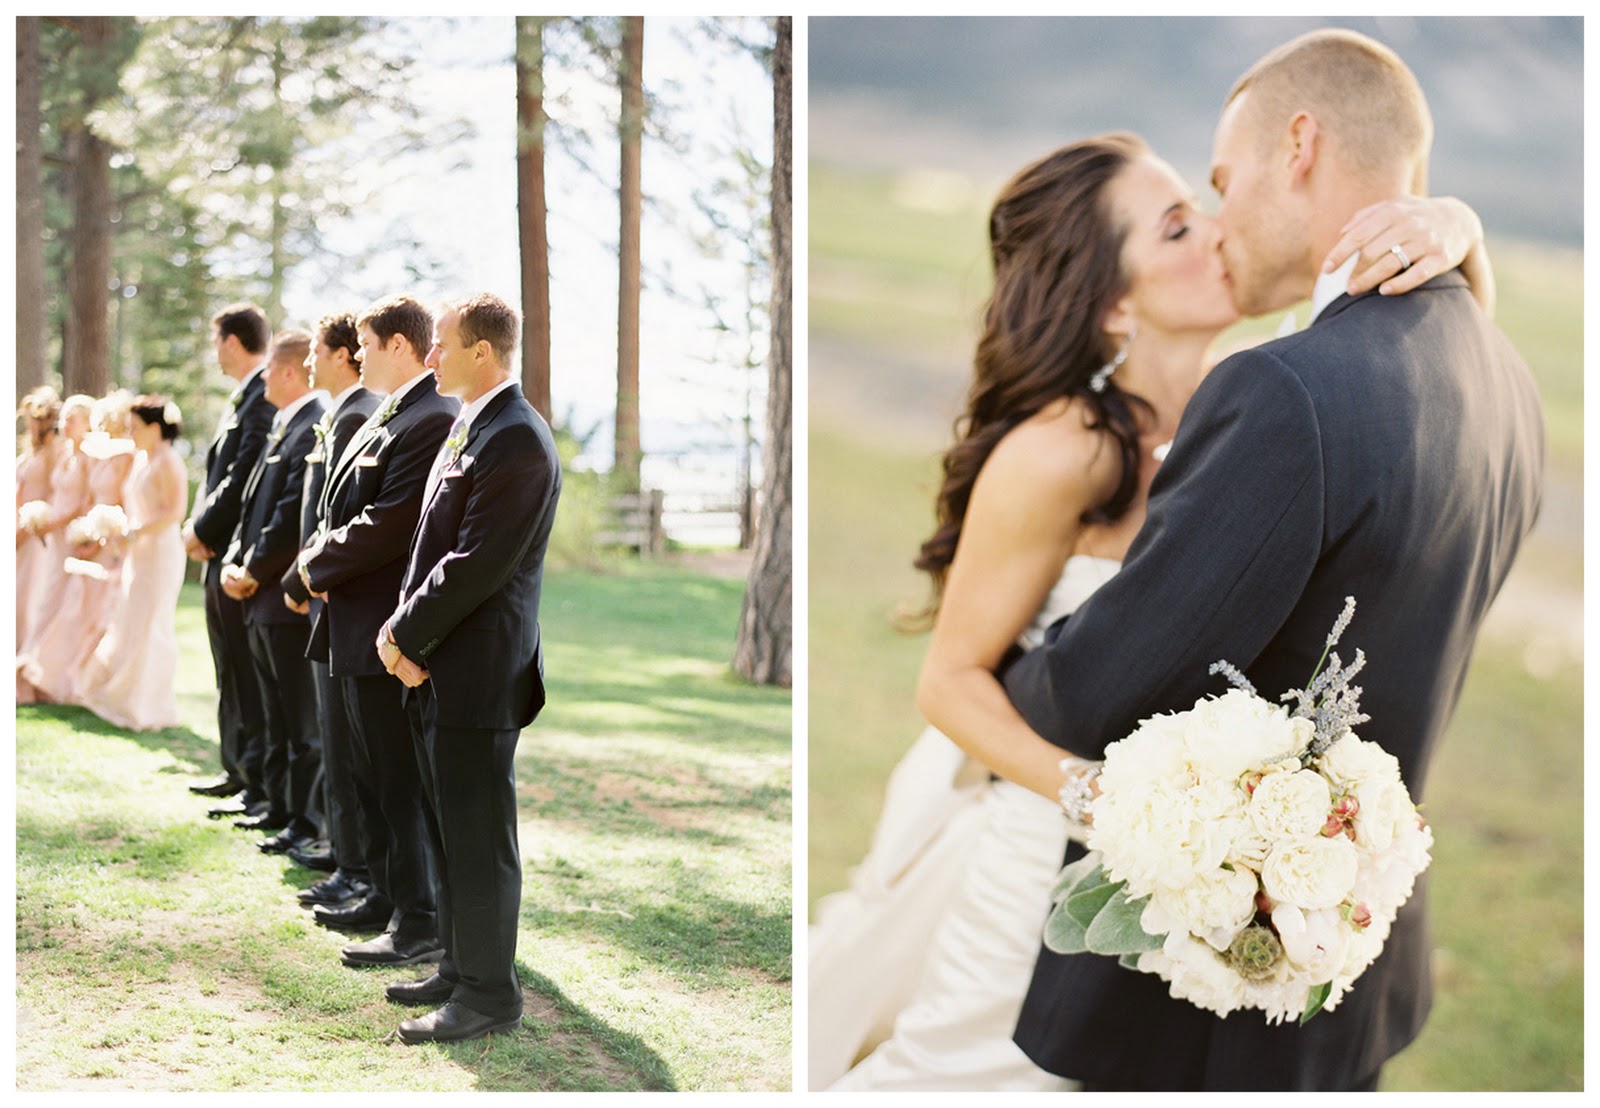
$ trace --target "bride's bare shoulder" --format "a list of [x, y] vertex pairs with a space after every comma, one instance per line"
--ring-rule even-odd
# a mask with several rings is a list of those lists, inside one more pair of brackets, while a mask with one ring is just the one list
[[1082, 399], [1060, 399], [1017, 425], [999, 440], [980, 473], [979, 484], [1002, 485], [1027, 498], [1046, 497], [1065, 506], [1080, 504], [1084, 509], [1100, 502], [1114, 490], [1117, 477], [1118, 456], [1104, 431], [1091, 429], [1092, 414]]

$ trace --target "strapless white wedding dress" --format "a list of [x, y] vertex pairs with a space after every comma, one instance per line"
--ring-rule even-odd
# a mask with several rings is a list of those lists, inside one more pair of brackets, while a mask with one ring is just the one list
[[[1054, 882], [1066, 851], [1067, 821], [1058, 804], [991, 774], [931, 727], [896, 765], [867, 857], [852, 874], [850, 887], [818, 901], [808, 943], [808, 1088], [838, 1090], [922, 1090], [1062, 1091], [1077, 1085], [1035, 1067], [1011, 1039], [1034, 964]], [[1074, 554], [1022, 642], [1037, 646], [1050, 623], [1070, 613], [1121, 567], [1111, 559]]]

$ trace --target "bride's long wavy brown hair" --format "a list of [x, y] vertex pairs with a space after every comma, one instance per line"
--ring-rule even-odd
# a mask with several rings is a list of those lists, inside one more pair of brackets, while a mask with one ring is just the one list
[[1118, 226], [1110, 211], [1107, 186], [1130, 163], [1150, 151], [1136, 135], [1114, 132], [1066, 146], [1020, 171], [1002, 190], [993, 207], [988, 226], [995, 282], [975, 356], [975, 372], [963, 412], [955, 424], [955, 442], [944, 455], [942, 484], [936, 502], [936, 527], [913, 564], [931, 576], [935, 596], [924, 617], [931, 617], [940, 600], [977, 475], [998, 441], [1012, 429], [1061, 397], [1082, 397], [1092, 412], [1090, 427], [1107, 431], [1121, 453], [1122, 475], [1112, 496], [1083, 515], [1084, 522], [1111, 522], [1125, 513], [1136, 492], [1139, 467], [1136, 409], [1150, 410], [1143, 400], [1118, 388], [1114, 376], [1098, 394], [1088, 387], [1092, 375], [1114, 355], [1102, 330], [1105, 314], [1129, 285], [1120, 260], [1127, 229]]

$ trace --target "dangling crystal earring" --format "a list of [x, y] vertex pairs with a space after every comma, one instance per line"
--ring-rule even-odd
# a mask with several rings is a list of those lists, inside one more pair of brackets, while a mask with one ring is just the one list
[[1111, 376], [1126, 360], [1129, 348], [1136, 334], [1137, 329], [1135, 324], [1121, 349], [1112, 360], [1104, 365], [1092, 375], [1088, 385], [1089, 389], [1096, 394], [1103, 392]]

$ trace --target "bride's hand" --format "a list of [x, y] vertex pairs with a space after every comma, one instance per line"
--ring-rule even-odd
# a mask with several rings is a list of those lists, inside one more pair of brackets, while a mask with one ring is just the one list
[[1475, 212], [1463, 202], [1454, 198], [1401, 197], [1373, 204], [1357, 212], [1343, 227], [1341, 237], [1325, 259], [1323, 272], [1332, 272], [1353, 255], [1360, 254], [1347, 289], [1353, 296], [1377, 287], [1384, 296], [1407, 292], [1430, 279], [1461, 264], [1471, 250], [1482, 243], [1482, 225]]

